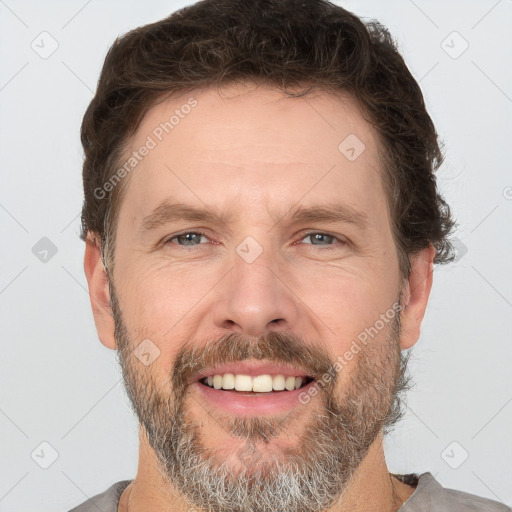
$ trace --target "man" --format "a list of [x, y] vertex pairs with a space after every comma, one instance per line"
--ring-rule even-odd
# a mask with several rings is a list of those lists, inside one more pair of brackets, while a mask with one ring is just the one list
[[82, 130], [85, 199], [82, 214], [82, 237], [86, 242], [84, 264], [98, 336], [105, 346], [117, 350], [128, 394], [140, 424], [140, 464], [135, 480], [118, 482], [73, 511], [163, 512], [220, 511], [226, 512], [501, 511], [510, 509], [496, 502], [444, 488], [430, 474], [390, 475], [385, 462], [382, 437], [401, 416], [400, 395], [406, 388], [406, 359], [401, 352], [417, 342], [432, 283], [433, 265], [452, 259], [448, 236], [454, 226], [448, 207], [437, 191], [434, 175], [443, 158], [420, 90], [384, 28], [376, 23], [365, 26], [356, 16], [325, 1], [205, 0], [117, 39], [106, 57], [96, 94], [85, 115]]

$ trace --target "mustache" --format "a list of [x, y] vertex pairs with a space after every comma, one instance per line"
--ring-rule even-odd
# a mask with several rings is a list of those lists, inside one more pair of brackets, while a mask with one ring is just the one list
[[302, 337], [290, 332], [271, 331], [260, 337], [253, 337], [234, 332], [225, 335], [218, 339], [211, 338], [201, 345], [193, 344], [189, 342], [185, 343], [175, 359], [172, 370], [172, 387], [179, 396], [184, 392], [191, 378], [205, 368], [226, 363], [240, 362], [248, 359], [265, 360], [270, 362], [303, 368], [316, 380], [328, 372], [333, 374], [333, 380], [337, 379], [334, 370], [333, 356], [321, 342], [306, 343]]

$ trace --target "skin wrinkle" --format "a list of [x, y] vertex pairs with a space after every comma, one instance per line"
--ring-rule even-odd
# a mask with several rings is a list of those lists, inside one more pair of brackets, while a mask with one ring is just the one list
[[[86, 246], [91, 263], [87, 278], [99, 300], [92, 301], [100, 339], [106, 346], [117, 349], [127, 393], [140, 425], [139, 469], [134, 483], [123, 496], [123, 508], [129, 492], [130, 512], [146, 510], [229, 512], [344, 512], [395, 511], [413, 489], [389, 478], [381, 438], [400, 417], [399, 395], [407, 388], [406, 361], [401, 351], [415, 343], [431, 283], [426, 274], [433, 253], [426, 251], [413, 260], [412, 282], [401, 276], [383, 183], [374, 177], [379, 155], [371, 131], [352, 102], [341, 103], [329, 94], [314, 96], [314, 109], [300, 99], [276, 110], [278, 91], [260, 88], [247, 95], [220, 101], [214, 89], [195, 94], [198, 104], [193, 114], [148, 156], [131, 175], [120, 210], [114, 271], [106, 277], [96, 245]], [[287, 411], [259, 416], [230, 414], [206, 401], [188, 379], [204, 367], [247, 359], [262, 359], [300, 366], [319, 379], [352, 349], [351, 342], [378, 322], [396, 303], [404, 306], [377, 329], [309, 403], [298, 404]], [[142, 239], [138, 236], [140, 221], [172, 194], [173, 200], [203, 209], [212, 206], [220, 214], [230, 213], [229, 231], [219, 226], [188, 221], [163, 225]], [[287, 218], [296, 208], [339, 203], [363, 213], [368, 229], [309, 220], [292, 226]], [[337, 148], [348, 132], [357, 133], [367, 147], [357, 160], [349, 163]], [[138, 134], [141, 139], [182, 100], [175, 98], [148, 113]], [[249, 235], [264, 249], [249, 265], [235, 249]], [[203, 243], [187, 247], [163, 242], [184, 231], [206, 233]], [[141, 364], [134, 351], [143, 340], [150, 340], [158, 350], [158, 357], [148, 366]], [[318, 245], [303, 237], [311, 231], [353, 239], [353, 245], [326, 240]], [[325, 132], [318, 112], [330, 111], [337, 122], [334, 131]], [[230, 143], [250, 150], [233, 154]], [[110, 305], [111, 317], [95, 304]], [[261, 130], [262, 123], [270, 123], [274, 130]], [[336, 172], [324, 173], [335, 165]]]
[[[119, 350], [118, 354], [127, 391], [139, 420], [146, 430], [149, 442], [158, 456], [162, 472], [196, 507], [217, 512], [274, 512], [279, 509], [294, 512], [322, 512], [341, 498], [354, 473], [384, 425], [389, 427], [401, 418], [400, 395], [407, 387], [405, 359], [401, 357], [399, 346], [399, 315], [395, 318], [384, 341], [380, 345], [368, 345], [358, 363], [355, 377], [343, 397], [336, 398], [337, 375], [322, 390], [325, 413], [317, 415], [315, 423], [299, 438], [300, 452], [293, 448], [284, 449], [281, 458], [273, 457], [271, 462], [247, 460], [236, 476], [226, 465], [219, 466], [201, 443], [201, 431], [185, 413], [188, 379], [200, 369], [219, 363], [252, 358], [291, 362], [310, 368], [317, 379], [332, 368], [332, 364], [320, 349], [305, 349], [305, 343], [275, 331], [253, 344], [237, 334], [231, 334], [204, 348], [183, 346], [173, 366], [170, 389], [160, 389], [151, 377], [136, 367], [132, 353], [134, 342], [129, 338], [113, 285], [111, 295]], [[241, 437], [252, 443], [267, 443], [280, 432], [273, 418], [233, 418], [224, 428], [235, 437]]]

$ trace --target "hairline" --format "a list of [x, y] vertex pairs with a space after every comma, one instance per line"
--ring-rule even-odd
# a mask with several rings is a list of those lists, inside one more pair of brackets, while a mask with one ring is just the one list
[[[255, 77], [248, 76], [241, 80], [242, 83], [265, 85], [282, 92], [284, 96], [278, 100], [297, 98], [308, 95], [314, 92], [326, 93], [340, 101], [349, 96], [363, 118], [368, 124], [375, 138], [378, 158], [378, 173], [381, 178], [386, 200], [386, 206], [393, 240], [398, 259], [399, 271], [402, 278], [408, 278], [410, 271], [410, 258], [413, 254], [407, 254], [400, 243], [399, 228], [392, 207], [395, 188], [393, 173], [397, 172], [395, 164], [381, 135], [380, 131], [375, 127], [370, 115], [356, 94], [348, 89], [319, 84], [314, 81], [304, 81], [295, 85], [301, 92], [299, 96], [284, 91], [276, 82], [264, 78], [257, 82]], [[126, 192], [132, 180], [131, 172], [113, 190], [108, 199], [109, 203], [105, 215], [103, 226], [103, 237], [101, 241], [101, 258], [108, 275], [113, 275], [115, 259], [114, 255], [116, 244], [119, 219], [119, 215]], [[170, 91], [162, 91], [151, 97], [141, 115], [137, 126], [128, 134], [114, 151], [117, 156], [109, 171], [109, 178], [126, 158], [128, 153], [144, 119], [152, 108], [165, 101], [179, 98], [184, 95], [191, 92], [200, 92], [216, 86], [219, 90], [221, 86], [241, 82], [237, 80], [226, 80], [222, 81], [214, 81]]]

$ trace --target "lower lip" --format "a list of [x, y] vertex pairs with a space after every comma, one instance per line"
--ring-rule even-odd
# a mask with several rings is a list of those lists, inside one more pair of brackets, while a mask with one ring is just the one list
[[286, 412], [302, 404], [299, 398], [303, 393], [308, 393], [310, 387], [314, 385], [315, 381], [312, 381], [301, 388], [291, 391], [285, 391], [249, 394], [232, 390], [220, 390], [210, 387], [199, 382], [193, 384], [200, 396], [204, 398], [207, 402], [229, 413], [245, 416], [268, 414], [274, 414]]

